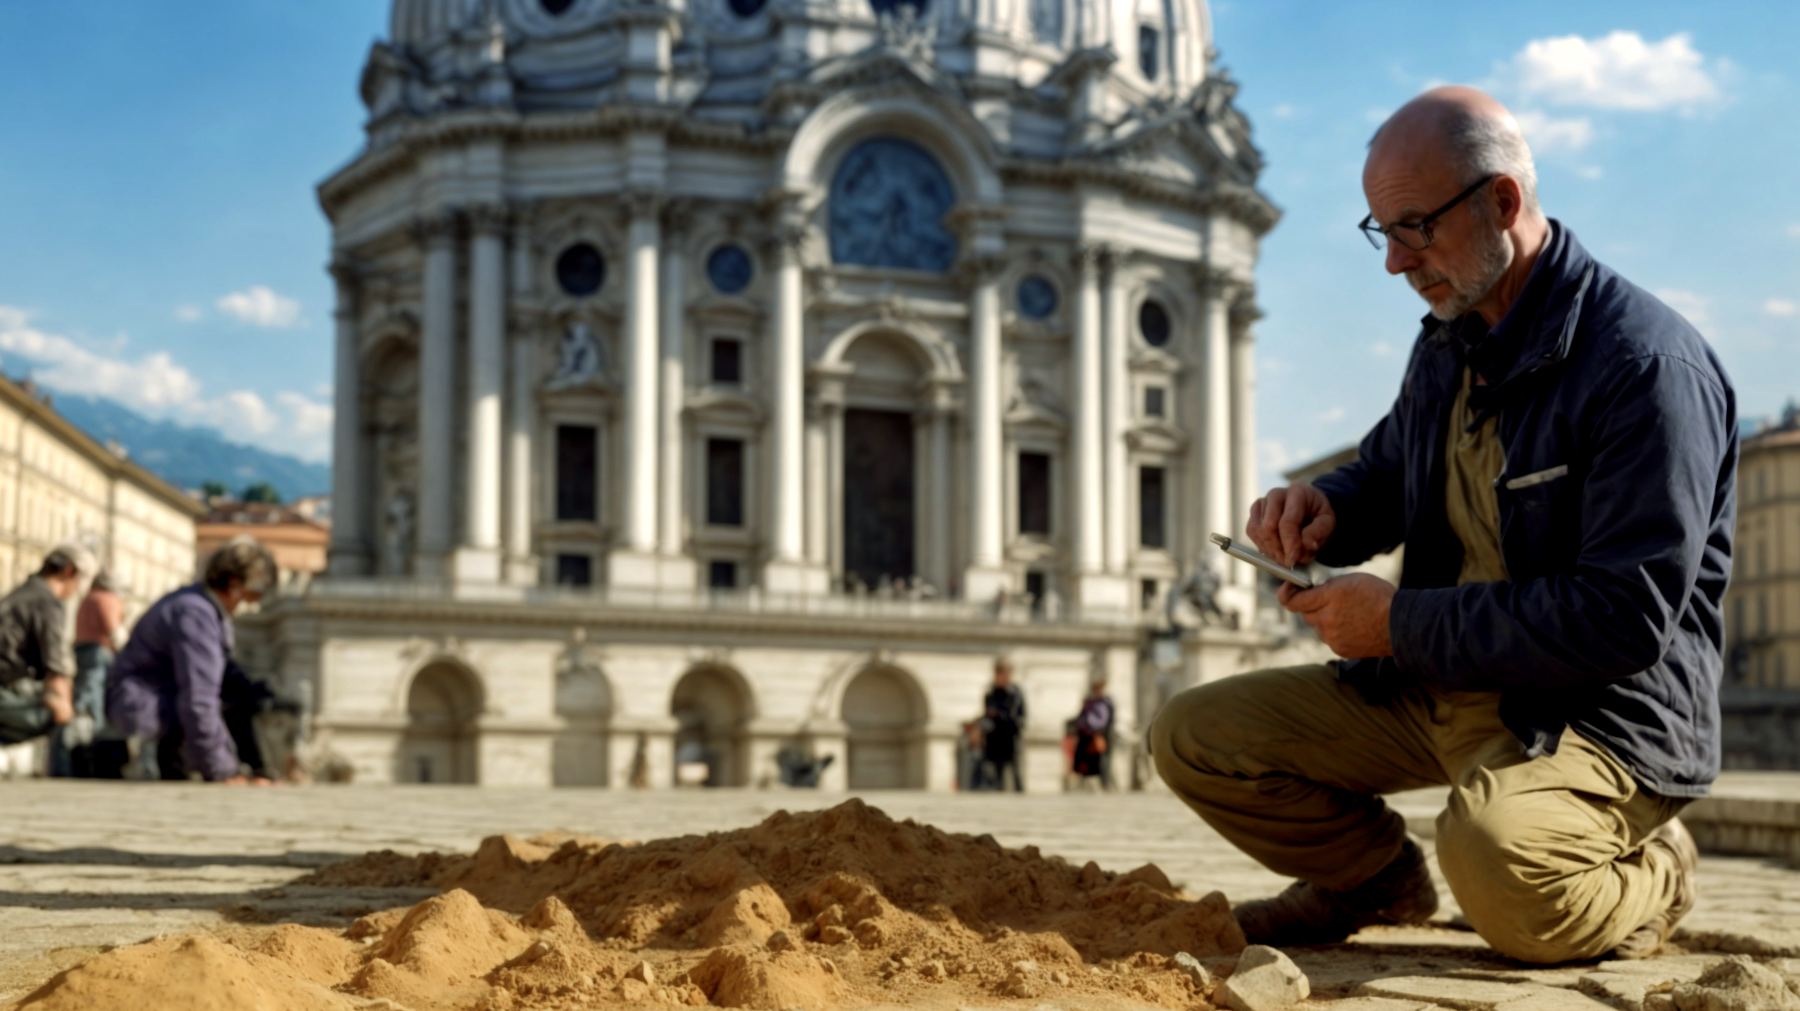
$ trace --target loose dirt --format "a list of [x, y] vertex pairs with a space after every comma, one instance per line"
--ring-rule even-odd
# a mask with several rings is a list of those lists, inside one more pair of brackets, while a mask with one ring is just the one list
[[1100, 1009], [1132, 1007], [1206, 1008], [1216, 993], [1202, 992], [1172, 956], [1186, 952], [1223, 977], [1245, 942], [1222, 893], [1189, 897], [1152, 864], [1123, 875], [974, 837], [890, 818], [856, 799], [824, 812], [775, 815], [753, 829], [632, 844], [580, 837], [488, 837], [474, 855], [375, 853], [322, 869], [294, 885], [439, 888], [444, 893], [415, 905], [366, 915], [343, 931], [287, 924], [201, 937], [166, 938], [100, 954], [54, 978], [15, 1007], [34, 1011], [250, 1008], [289, 1011], [361, 1008], [474, 1011], [533, 1011], [601, 1005], [681, 1005], [819, 1011], [898, 1004], [952, 1007], [973, 1001]]

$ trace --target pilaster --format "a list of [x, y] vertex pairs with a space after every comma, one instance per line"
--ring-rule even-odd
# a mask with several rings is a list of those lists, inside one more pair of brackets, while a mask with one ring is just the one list
[[356, 265], [346, 257], [337, 256], [329, 266], [336, 287], [335, 326], [333, 463], [332, 468], [333, 523], [329, 555], [329, 575], [344, 577], [366, 576], [371, 568], [371, 546], [368, 539], [367, 520], [372, 513], [369, 488], [365, 486], [366, 461], [364, 455], [359, 320], [361, 278]]

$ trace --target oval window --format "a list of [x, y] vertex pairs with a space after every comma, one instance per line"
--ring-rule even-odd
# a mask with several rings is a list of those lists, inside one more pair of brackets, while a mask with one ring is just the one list
[[1138, 316], [1140, 333], [1145, 342], [1155, 347], [1162, 347], [1168, 344], [1171, 336], [1171, 323], [1166, 309], [1156, 300], [1146, 300], [1141, 306]]
[[553, 16], [558, 16], [564, 13], [573, 6], [575, 0], [540, 0], [541, 6], [545, 11]]
[[766, 6], [766, 0], [728, 0], [728, 5], [734, 14], [742, 18], [749, 18], [760, 12]]
[[1046, 318], [1054, 312], [1058, 304], [1058, 292], [1050, 281], [1039, 275], [1029, 275], [1020, 282], [1017, 292], [1017, 301], [1020, 312], [1028, 318], [1037, 319]]
[[750, 255], [739, 245], [726, 245], [718, 248], [711, 253], [706, 264], [707, 275], [714, 288], [723, 294], [735, 294], [742, 291], [749, 285], [754, 273], [754, 266]]
[[559, 285], [569, 295], [582, 297], [594, 294], [602, 287], [606, 274], [605, 260], [599, 250], [589, 243], [580, 243], [567, 248], [556, 260], [556, 274]]

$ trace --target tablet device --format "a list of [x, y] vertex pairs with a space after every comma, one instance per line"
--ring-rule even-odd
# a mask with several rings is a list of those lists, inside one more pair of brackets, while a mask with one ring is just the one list
[[1215, 533], [1210, 537], [1227, 555], [1252, 565], [1268, 573], [1295, 585], [1302, 589], [1310, 589], [1315, 585], [1308, 576], [1298, 570], [1285, 566], [1251, 548], [1238, 545], [1228, 536]]

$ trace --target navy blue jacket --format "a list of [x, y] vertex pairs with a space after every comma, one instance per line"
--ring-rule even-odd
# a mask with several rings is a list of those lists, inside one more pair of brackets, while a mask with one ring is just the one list
[[165, 595], [138, 620], [124, 649], [119, 653], [107, 682], [107, 718], [122, 733], [156, 740], [178, 727], [182, 731], [183, 757], [188, 769], [200, 772], [208, 781], [219, 781], [239, 774], [239, 757], [223, 715], [222, 688], [234, 644], [233, 622], [200, 584], [189, 585]]
[[[1720, 765], [1718, 687], [1723, 667], [1723, 598], [1731, 567], [1738, 443], [1734, 389], [1707, 343], [1682, 316], [1593, 259], [1567, 229], [1552, 221], [1552, 235], [1515, 305], [1490, 335], [1475, 314], [1445, 325], [1427, 316], [1394, 407], [1363, 439], [1357, 460], [1315, 481], [1332, 503], [1339, 523], [1318, 560], [1333, 567], [1354, 564], [1405, 542], [1403, 576], [1389, 615], [1394, 657], [1341, 662], [1339, 676], [1377, 704], [1408, 683], [1502, 693], [1501, 716], [1532, 756], [1554, 752], [1567, 727], [1612, 752], [1648, 789], [1670, 796], [1703, 796]], [[1481, 420], [1496, 414], [1506, 465], [1495, 483], [1508, 582], [1457, 584], [1464, 549], [1445, 518], [1445, 457], [1449, 413], [1467, 362], [1489, 382], [1471, 397]]]

